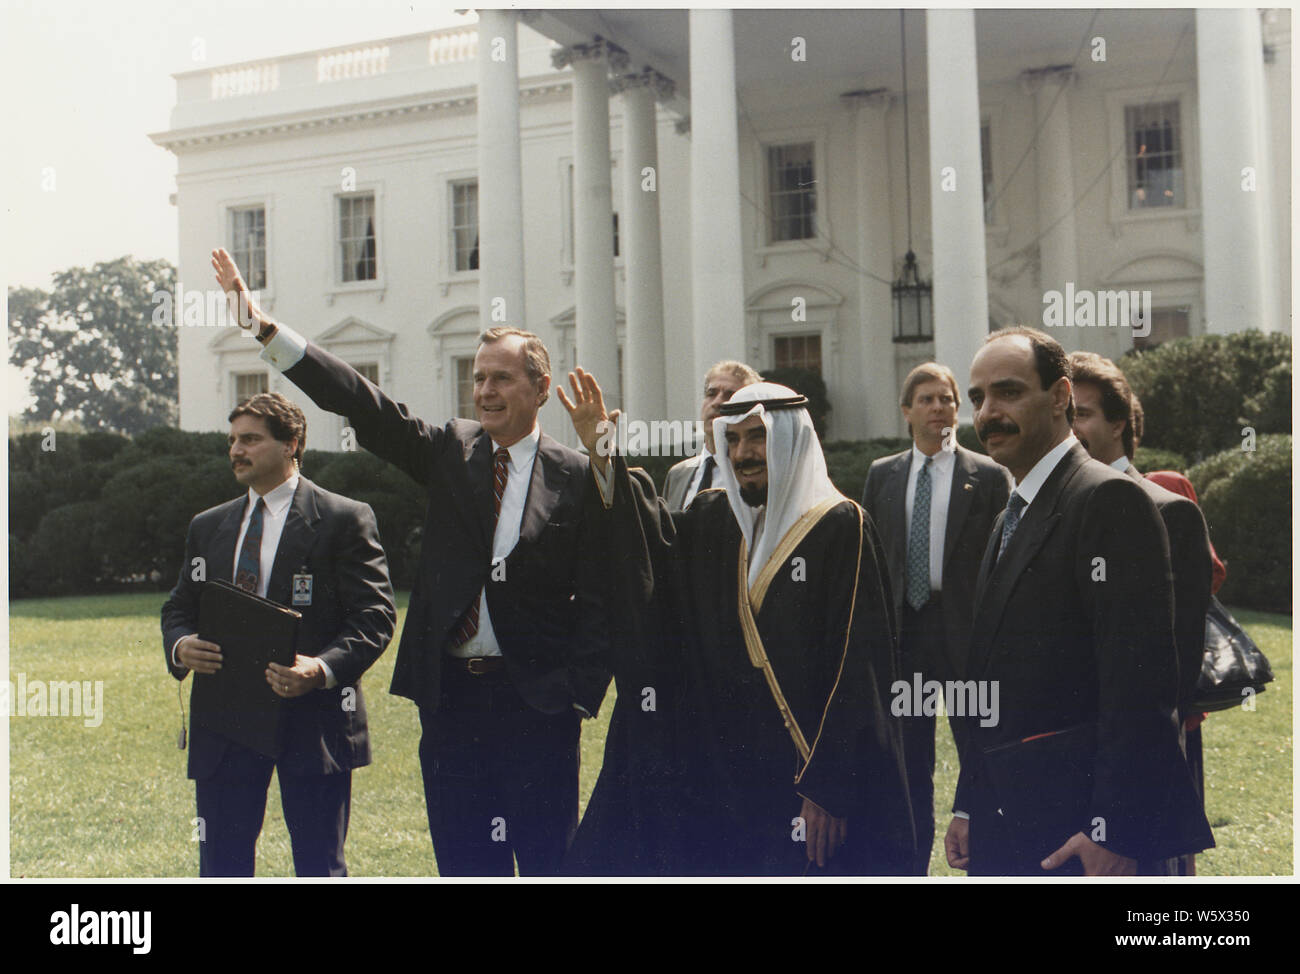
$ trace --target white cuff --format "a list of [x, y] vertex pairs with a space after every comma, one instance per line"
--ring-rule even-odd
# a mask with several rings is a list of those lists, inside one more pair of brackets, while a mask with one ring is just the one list
[[304, 355], [307, 344], [306, 338], [284, 325], [276, 323], [276, 333], [265, 345], [260, 355], [261, 359], [269, 363], [280, 372], [284, 372], [298, 363]]
[[182, 640], [192, 634], [188, 634], [185, 636], [179, 637], [173, 645], [171, 651], [171, 659], [176, 668], [187, 669], [184, 665], [179, 662], [177, 655], [177, 648]]
[[325, 674], [325, 688], [330, 689], [336, 687], [338, 682], [330, 667], [323, 659], [317, 659]]
[[970, 815], [963, 811], [954, 811], [952, 814], [954, 818], [963, 819], [969, 821], [970, 819]]
[[591, 469], [601, 496], [602, 501], [606, 509], [612, 507], [613, 497], [613, 458], [611, 457], [608, 462], [603, 473], [595, 463], [591, 463]]

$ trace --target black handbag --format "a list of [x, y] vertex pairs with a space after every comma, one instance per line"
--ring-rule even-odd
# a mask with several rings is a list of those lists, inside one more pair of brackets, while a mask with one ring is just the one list
[[1269, 662], [1257, 645], [1217, 599], [1212, 595], [1206, 621], [1205, 647], [1202, 670], [1198, 681], [1192, 711], [1213, 711], [1226, 710], [1241, 705], [1248, 688], [1256, 694], [1264, 692], [1265, 684], [1274, 678]]

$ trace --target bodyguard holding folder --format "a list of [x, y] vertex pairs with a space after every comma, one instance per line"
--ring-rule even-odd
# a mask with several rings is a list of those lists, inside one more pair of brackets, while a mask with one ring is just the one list
[[[252, 876], [271, 772], [277, 771], [297, 876], [346, 876], [343, 848], [349, 819], [351, 770], [370, 763], [369, 735], [359, 677], [384, 651], [394, 632], [396, 616], [386, 560], [370, 506], [321, 489], [298, 473], [307, 429], [301, 409], [278, 393], [259, 393], [230, 413], [230, 461], [247, 494], [197, 515], [190, 523], [179, 579], [162, 609], [163, 642], [169, 670], [179, 681], [196, 672], [188, 774], [196, 783], [201, 876]], [[216, 677], [225, 667], [247, 671], [250, 659], [272, 659], [262, 672], [263, 686]], [[267, 646], [266, 629], [278, 625], [292, 646]], [[224, 581], [248, 594], [204, 592]], [[224, 644], [206, 636], [221, 631]]]

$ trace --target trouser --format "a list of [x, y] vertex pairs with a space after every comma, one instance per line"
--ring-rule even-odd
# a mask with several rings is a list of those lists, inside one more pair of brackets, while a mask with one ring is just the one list
[[[915, 875], [927, 875], [935, 831], [934, 786], [936, 718], [932, 715], [914, 714], [901, 718], [904, 761], [917, 844], [917, 856], [913, 871]], [[900, 638], [901, 678], [910, 684], [914, 673], [922, 673], [922, 682], [939, 677], [925, 661], [941, 657], [945, 633], [939, 592], [932, 592], [929, 600], [916, 611], [904, 601], [900, 617]]]
[[[267, 792], [275, 760], [231, 742], [213, 775], [195, 781], [201, 877], [250, 877], [254, 875], [256, 843], [263, 824]], [[317, 775], [297, 775], [278, 770], [284, 818], [290, 834], [295, 874], [300, 877], [347, 876], [344, 847], [349, 822], [351, 771]]]
[[546, 716], [526, 704], [503, 671], [475, 676], [451, 662], [444, 664], [440, 708], [420, 707], [422, 734], [419, 749], [430, 831], [440, 876], [512, 876], [517, 862], [520, 875], [555, 875], [576, 829], [578, 816], [579, 718], [574, 712]]

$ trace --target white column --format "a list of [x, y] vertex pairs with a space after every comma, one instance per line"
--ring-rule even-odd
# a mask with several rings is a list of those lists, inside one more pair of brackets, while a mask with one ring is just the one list
[[[484, 329], [502, 324], [526, 329], [522, 185], [516, 14], [508, 10], [479, 10], [477, 118], [478, 128], [478, 202], [480, 325]], [[493, 51], [504, 52], [500, 60], [493, 59]]]
[[654, 72], [620, 78], [619, 83], [622, 92], [624, 143], [624, 183], [620, 235], [626, 267], [625, 410], [630, 418], [649, 420], [667, 418], [662, 264], [661, 260], [656, 88], [671, 91], [671, 82]]
[[1027, 88], [1033, 93], [1037, 130], [1037, 226], [1040, 237], [1040, 284], [1043, 291], [1054, 290], [1063, 293], [1069, 281], [1079, 287], [1075, 218], [1075, 189], [1073, 176], [1070, 120], [1068, 97], [1073, 75], [1071, 71], [1032, 71], [1023, 76]]
[[887, 117], [893, 98], [885, 91], [846, 96], [854, 108], [857, 209], [857, 263], [866, 273], [858, 274], [858, 327], [845, 330], [845, 353], [854, 363], [847, 374], [862, 376], [862, 381], [848, 383], [840, 395], [845, 408], [856, 414], [845, 430], [848, 436], [893, 436], [899, 432], [898, 388], [899, 382], [893, 350], [893, 307], [891, 287], [894, 253], [892, 225]]
[[[571, 63], [574, 73], [573, 96], [574, 122], [574, 231], [576, 363], [594, 375], [606, 391], [618, 388], [618, 368], [613, 245], [608, 64], [621, 52], [600, 41], [589, 45], [577, 45], [556, 53], [556, 63]], [[619, 66], [627, 63], [624, 55]]]
[[[1224, 334], [1255, 327], [1269, 332], [1281, 328], [1277, 313], [1275, 281], [1271, 280], [1269, 249], [1265, 244], [1265, 218], [1271, 179], [1263, 137], [1264, 113], [1262, 43], [1257, 9], [1196, 9], [1197, 86], [1200, 137], [1206, 312], [1207, 331]], [[1254, 171], [1254, 191], [1245, 189], [1248, 167]]]
[[[966, 387], [970, 364], [988, 331], [988, 299], [980, 140], [980, 124], [974, 10], [926, 10], [929, 135], [933, 256], [935, 360], [952, 368], [962, 389]], [[970, 422], [970, 406], [963, 396], [961, 421]]]
[[731, 10], [691, 9], [689, 14], [691, 143], [691, 189], [692, 297], [695, 375], [701, 378], [714, 362], [724, 358], [746, 359], [743, 259], [740, 204], [739, 161], [733, 20]]

